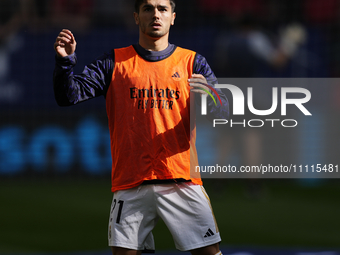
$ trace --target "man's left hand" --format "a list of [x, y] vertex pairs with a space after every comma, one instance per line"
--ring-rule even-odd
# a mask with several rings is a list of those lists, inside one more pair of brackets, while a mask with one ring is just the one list
[[[190, 86], [191, 92], [193, 92], [203, 94], [208, 94], [206, 91], [208, 91], [210, 92], [210, 89], [204, 84], [207, 84], [207, 81], [203, 75], [199, 74], [193, 74], [189, 80], [188, 81]], [[201, 89], [205, 89], [203, 90]]]

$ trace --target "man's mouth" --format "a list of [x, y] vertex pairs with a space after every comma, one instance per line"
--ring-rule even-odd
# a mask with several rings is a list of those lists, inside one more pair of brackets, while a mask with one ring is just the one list
[[156, 22], [154, 23], [152, 23], [151, 26], [156, 29], [163, 27], [162, 26], [160, 23]]

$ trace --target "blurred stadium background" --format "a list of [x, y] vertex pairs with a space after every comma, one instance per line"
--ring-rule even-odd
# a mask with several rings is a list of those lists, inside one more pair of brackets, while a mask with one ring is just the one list
[[[75, 72], [81, 72], [83, 66], [102, 54], [114, 48], [127, 46], [138, 41], [138, 30], [133, 21], [133, 0], [0, 0], [0, 250], [0, 254], [110, 254], [107, 245], [107, 221], [112, 195], [110, 191], [110, 168], [111, 162], [104, 97], [68, 108], [60, 108], [55, 103], [52, 86], [52, 78], [55, 54], [52, 45], [61, 28], [70, 28], [74, 33], [78, 43], [77, 49], [78, 63]], [[288, 77], [331, 78], [338, 77], [340, 72], [340, 2], [336, 0], [186, 0], [177, 2], [177, 20], [170, 34], [170, 42], [196, 51], [205, 56], [218, 77]], [[339, 180], [321, 179], [275, 180], [260, 180], [204, 179], [205, 187], [210, 195], [223, 240], [221, 244], [223, 254], [254, 255], [270, 254], [279, 255], [340, 255], [340, 189]], [[317, 158], [336, 165], [339, 161], [340, 89], [336, 86], [331, 88], [318, 113], [320, 121], [303, 123], [300, 128], [288, 132], [280, 129], [268, 139], [267, 135], [238, 132], [227, 134], [223, 142], [233, 138], [233, 142], [228, 145], [222, 144], [224, 154], [215, 160], [250, 165], [276, 157], [278, 163], [283, 153], [286, 158], [313, 164]], [[283, 58], [269, 59], [269, 53], [279, 55], [284, 29], [293, 24], [299, 24], [305, 32], [305, 38], [294, 48], [285, 49]], [[154, 232], [158, 252], [162, 254], [176, 254], [171, 236], [161, 221]], [[198, 144], [205, 148], [203, 157], [217, 157], [210, 141], [218, 138], [202, 133]], [[245, 33], [256, 37], [246, 36], [247, 40], [262, 38], [262, 44], [254, 50], [245, 51], [245, 41], [238, 36]], [[231, 52], [238, 53], [234, 59]]]

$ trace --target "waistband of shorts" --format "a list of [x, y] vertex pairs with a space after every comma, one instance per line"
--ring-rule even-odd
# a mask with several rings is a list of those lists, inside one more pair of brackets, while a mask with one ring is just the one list
[[161, 180], [157, 179], [153, 180], [149, 180], [143, 181], [144, 182], [140, 185], [144, 185], [159, 184], [167, 184], [178, 183], [187, 182], [191, 182], [191, 180], [181, 179], [183, 178], [180, 178], [176, 179], [165, 179]]

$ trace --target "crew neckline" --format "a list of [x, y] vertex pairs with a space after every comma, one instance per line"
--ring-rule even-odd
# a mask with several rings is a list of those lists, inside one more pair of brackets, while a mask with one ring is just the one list
[[133, 46], [137, 53], [145, 60], [153, 62], [162, 60], [167, 58], [172, 55], [173, 52], [175, 51], [176, 47], [175, 45], [169, 43], [168, 47], [164, 50], [160, 51], [152, 51], [144, 49], [140, 44], [134, 44]]

